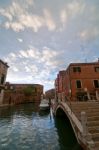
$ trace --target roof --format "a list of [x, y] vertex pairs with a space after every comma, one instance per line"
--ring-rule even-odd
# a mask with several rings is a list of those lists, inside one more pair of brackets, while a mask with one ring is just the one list
[[70, 66], [81, 65], [97, 65], [98, 64], [99, 66], [99, 61], [95, 62], [91, 62], [85, 63], [70, 63], [69, 67]]
[[6, 62], [5, 62], [0, 59], [0, 63], [1, 63], [7, 67], [9, 67]]
[[43, 85], [39, 84], [33, 84], [21, 83], [8, 83], [7, 81], [7, 84], [15, 86], [28, 86], [32, 85], [37, 86], [42, 86], [43, 88]]
[[99, 65], [99, 61], [95, 62], [91, 62], [81, 63], [70, 63], [66, 70], [68, 70], [69, 67], [74, 66], [79, 66], [92, 65]]

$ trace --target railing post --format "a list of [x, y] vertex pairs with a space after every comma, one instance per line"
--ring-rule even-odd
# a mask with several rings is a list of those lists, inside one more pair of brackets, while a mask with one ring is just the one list
[[83, 136], [86, 136], [88, 133], [87, 123], [87, 119], [86, 112], [82, 111], [81, 114], [81, 121], [83, 129]]
[[99, 94], [97, 90], [96, 93], [96, 98], [99, 102]]

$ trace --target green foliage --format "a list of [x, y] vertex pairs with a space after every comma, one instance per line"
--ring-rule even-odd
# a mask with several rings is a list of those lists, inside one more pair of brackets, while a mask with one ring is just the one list
[[36, 88], [33, 86], [29, 86], [23, 89], [23, 91], [25, 96], [30, 96], [35, 94], [36, 92]]

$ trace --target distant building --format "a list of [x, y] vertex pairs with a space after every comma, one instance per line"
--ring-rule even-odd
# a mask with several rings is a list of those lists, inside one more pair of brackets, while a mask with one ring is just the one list
[[[81, 100], [96, 99], [98, 98], [99, 88], [99, 60], [98, 62], [84, 63], [71, 63], [66, 70], [64, 74], [65, 75], [58, 75], [58, 76], [55, 81], [55, 84], [56, 94], [59, 100], [63, 99], [61, 100]], [[58, 83], [62, 83], [62, 85]], [[64, 81], [62, 82], [60, 81]]]
[[66, 73], [66, 71], [64, 70], [60, 71], [59, 70], [59, 74], [58, 72], [57, 77], [55, 81], [55, 98], [61, 100], [62, 100], [64, 93], [64, 77]]
[[45, 92], [45, 98], [48, 99], [54, 99], [55, 97], [55, 89], [51, 89]]
[[6, 63], [1, 60], [0, 61], [0, 104], [4, 103], [3, 102], [3, 97], [4, 93], [5, 83], [7, 72], [7, 70], [9, 66], [6, 64], [8, 63]]
[[18, 104], [23, 103], [36, 102], [40, 102], [41, 98], [41, 96], [43, 93], [43, 85], [37, 84], [16, 84], [6, 83], [6, 85], [5, 90], [6, 88], [4, 95], [4, 104]]

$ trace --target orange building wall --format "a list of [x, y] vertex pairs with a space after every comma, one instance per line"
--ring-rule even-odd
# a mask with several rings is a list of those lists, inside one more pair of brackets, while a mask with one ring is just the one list
[[85, 90], [86, 87], [88, 90], [88, 91], [93, 92], [95, 92], [96, 88], [95, 90], [94, 84], [95, 83], [93, 83], [95, 79], [99, 79], [99, 72], [95, 72], [95, 69], [94, 69], [96, 66], [99, 67], [99, 63], [96, 64], [83, 64], [77, 65], [75, 66], [79, 66], [81, 67], [81, 71], [80, 73], [78, 72], [73, 72], [73, 66], [70, 67], [70, 72], [71, 86], [72, 95], [76, 96], [75, 95], [76, 91], [78, 90], [76, 86], [76, 80], [81, 80], [82, 86], [82, 88], [80, 89]]
[[[81, 91], [85, 92], [87, 88], [87, 90], [90, 94], [94, 93], [95, 95], [96, 90], [99, 91], [99, 88], [96, 89], [94, 86], [94, 80], [99, 80], [99, 72], [95, 72], [95, 67], [99, 67], [99, 62], [93, 62], [91, 63], [74, 63], [70, 64], [66, 70], [65, 76], [62, 76], [59, 71], [59, 73], [58, 78], [59, 76], [58, 93], [60, 93], [64, 92], [66, 97], [68, 98], [66, 99], [70, 98], [71, 95], [72, 99], [72, 100], [76, 99], [76, 93], [80, 91]], [[79, 90], [76, 86], [76, 80], [81, 80], [82, 87]], [[81, 67], [81, 72], [73, 72], [73, 67]], [[62, 81], [63, 79], [63, 83]]]

